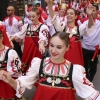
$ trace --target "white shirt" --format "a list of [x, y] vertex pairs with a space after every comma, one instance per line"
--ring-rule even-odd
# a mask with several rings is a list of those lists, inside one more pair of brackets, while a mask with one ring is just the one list
[[88, 18], [87, 20], [80, 24], [79, 29], [81, 37], [82, 35], [83, 37], [83, 38], [81, 42], [82, 43], [82, 47], [85, 49], [90, 50], [95, 50], [95, 46], [99, 45], [100, 41], [100, 20], [99, 19], [95, 19], [94, 25], [90, 28], [88, 28]]
[[[48, 25], [43, 24], [40, 28], [39, 33], [39, 39], [38, 43], [40, 43], [42, 39], [43, 40], [45, 41], [45, 45], [49, 44], [48, 43], [48, 40], [46, 36], [47, 35], [48, 35], [49, 30], [47, 26]], [[20, 39], [24, 39], [26, 35], [28, 23], [26, 25], [25, 23], [22, 27], [22, 30], [21, 31], [16, 33], [16, 34], [13, 35], [20, 38]], [[31, 24], [31, 31], [36, 31], [38, 29], [39, 25], [35, 25]], [[30, 32], [30, 27], [28, 29]], [[40, 24], [41, 24], [41, 23], [40, 22]]]
[[23, 24], [21, 19], [17, 16], [14, 15], [12, 21], [12, 26], [9, 25], [9, 17], [6, 17], [3, 22], [3, 26], [4, 24], [6, 26], [6, 30], [8, 33], [8, 35], [9, 37], [14, 35], [16, 33], [20, 31], [22, 27]]
[[[10, 49], [8, 53], [7, 67], [5, 68], [7, 68], [7, 72], [13, 77], [19, 77], [21, 75], [18, 71], [18, 69], [21, 69], [21, 62], [18, 56], [18, 55], [15, 50], [11, 49]], [[0, 61], [4, 61], [6, 53], [9, 48], [10, 47], [5, 46], [3, 50], [0, 50]], [[15, 60], [16, 61], [18, 61], [18, 65], [16, 66]]]

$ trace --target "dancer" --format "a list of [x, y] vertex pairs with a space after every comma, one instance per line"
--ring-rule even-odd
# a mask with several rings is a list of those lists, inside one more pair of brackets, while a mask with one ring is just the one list
[[17, 79], [16, 81], [10, 77], [10, 75], [6, 72], [2, 70], [0, 72], [0, 79], [6, 82], [11, 85], [15, 90], [16, 88], [16, 94], [19, 98], [24, 93], [25, 89], [26, 88], [31, 89], [34, 83], [39, 79], [39, 83], [37, 89], [33, 98], [33, 100], [66, 100], [67, 97], [67, 100], [76, 100], [74, 94], [76, 89], [77, 96], [78, 95], [86, 100], [100, 100], [100, 96], [98, 91], [94, 89], [93, 84], [85, 77], [86, 75], [85, 70], [83, 66], [77, 64], [73, 64], [69, 61], [64, 58], [64, 55], [67, 50], [68, 50], [69, 46], [69, 35], [64, 32], [60, 32], [55, 34], [51, 37], [49, 48], [49, 50], [51, 57], [46, 57], [46, 58], [41, 60], [40, 58], [33, 58], [32, 63], [31, 61], [31, 66], [26, 74], [26, 76], [22, 76]]
[[39, 22], [38, 18], [40, 17], [40, 13], [38, 9], [39, 8], [33, 8], [29, 13], [29, 17], [32, 22], [32, 24], [24, 24], [24, 26], [23, 26], [21, 31], [15, 34], [13, 38], [12, 36], [12, 40], [15, 39], [22, 39], [26, 40], [24, 42], [24, 46], [22, 58], [22, 70], [25, 71], [29, 68], [30, 63], [32, 59], [32, 58], [37, 57], [42, 58], [42, 53], [43, 55], [45, 51], [45, 47], [48, 43], [48, 38], [47, 40], [48, 35], [48, 31], [49, 31], [48, 27], [40, 22]]
[[57, 32], [58, 31], [64, 31], [68, 33], [70, 38], [70, 46], [69, 50], [65, 53], [65, 58], [72, 62], [73, 64], [77, 64], [84, 65], [83, 60], [82, 49], [80, 40], [80, 36], [79, 29], [76, 25], [77, 13], [73, 8], [69, 8], [67, 11], [66, 15], [67, 19], [66, 23], [64, 23], [66, 22], [62, 23], [59, 18], [55, 15], [53, 10], [50, 8], [52, 8], [52, 4], [50, 0], [46, 0], [46, 4], [47, 3], [51, 18], [52, 18], [51, 22], [52, 22]]
[[[11, 49], [11, 47], [8, 37], [7, 38], [5, 27], [2, 25], [0, 25], [0, 70], [4, 70], [10, 74], [10, 75], [13, 79], [17, 79], [19, 77], [20, 73], [21, 66], [21, 62], [15, 50]], [[1, 80], [0, 81], [0, 98], [1, 96], [2, 100], [6, 100], [15, 98], [15, 95], [16, 91], [8, 84]]]

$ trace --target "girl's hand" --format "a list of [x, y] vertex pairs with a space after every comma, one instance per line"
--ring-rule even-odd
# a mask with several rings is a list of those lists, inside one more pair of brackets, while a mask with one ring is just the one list
[[40, 54], [44, 54], [45, 50], [45, 49], [44, 45], [40, 44], [39, 45], [39, 51], [42, 53]]
[[11, 83], [10, 82], [12, 79], [9, 73], [3, 70], [0, 70], [0, 80], [2, 80], [7, 83]]

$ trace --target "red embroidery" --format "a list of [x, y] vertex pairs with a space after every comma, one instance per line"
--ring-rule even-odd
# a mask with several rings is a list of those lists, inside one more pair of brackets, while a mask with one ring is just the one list
[[83, 84], [85, 84], [89, 86], [91, 85], [89, 81], [90, 80], [88, 80], [85, 78], [83, 78]]
[[12, 60], [10, 65], [13, 66], [14, 66], [14, 59]]
[[39, 81], [39, 82], [46, 81], [46, 78], [41, 78]]
[[48, 37], [48, 31], [45, 29], [46, 30], [42, 30], [43, 36]]
[[54, 64], [49, 64], [47, 68], [46, 69], [47, 72], [53, 65]]
[[65, 86], [69, 86], [67, 87], [71, 86], [71, 83], [69, 83], [66, 81], [62, 81], [64, 80], [60, 81], [65, 84], [67, 85]]

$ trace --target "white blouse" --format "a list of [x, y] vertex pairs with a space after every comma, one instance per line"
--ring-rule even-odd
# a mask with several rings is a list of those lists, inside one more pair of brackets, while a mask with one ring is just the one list
[[[48, 43], [48, 40], [46, 36], [48, 36], [49, 30], [47, 26], [48, 25], [44, 25], [44, 24], [40, 27], [39, 34], [39, 39], [38, 43], [40, 43], [41, 40], [44, 40], [45, 41], [45, 45], [49, 44]], [[18, 31], [16, 34], [13, 35], [21, 39], [24, 39], [26, 35], [27, 29], [27, 28], [28, 24], [24, 24], [22, 27], [22, 29], [19, 33]], [[38, 28], [40, 24], [39, 25], [35, 25], [31, 24], [31, 31], [36, 31]], [[29, 32], [30, 30], [30, 28], [28, 28]]]
[[[19, 71], [18, 72], [18, 68], [20, 71], [21, 67], [21, 62], [18, 55], [15, 50], [11, 49], [10, 49], [8, 53], [7, 65], [6, 69], [7, 67], [7, 71], [12, 77], [16, 77], [16, 78], [20, 76], [21, 75]], [[10, 47], [5, 46], [3, 50], [0, 50], [0, 61], [4, 61], [6, 53], [9, 48]], [[15, 63], [18, 62], [18, 64]], [[1, 69], [2, 69], [2, 68], [1, 67]]]
[[[100, 100], [99, 92], [93, 88], [93, 84], [86, 78], [86, 75], [84, 67], [80, 65], [74, 64], [73, 67], [72, 79], [74, 87], [76, 91], [77, 95], [85, 99], [86, 100]], [[39, 75], [39, 71], [40, 67], [41, 59], [37, 58], [34, 58], [31, 63], [31, 66], [28, 71], [26, 75], [27, 76], [22, 76], [20, 77], [16, 80], [17, 82], [16, 96], [21, 97], [25, 90], [25, 88], [31, 89], [33, 85], [38, 79]], [[66, 60], [66, 62], [70, 64], [70, 62]], [[47, 60], [51, 58], [49, 58], [49, 57], [45, 59]], [[65, 72], [67, 72], [66, 70]], [[48, 73], [47, 71], [46, 73]]]

